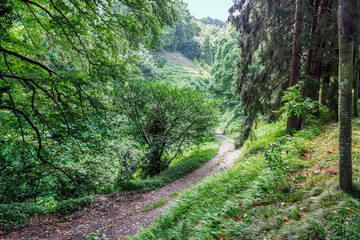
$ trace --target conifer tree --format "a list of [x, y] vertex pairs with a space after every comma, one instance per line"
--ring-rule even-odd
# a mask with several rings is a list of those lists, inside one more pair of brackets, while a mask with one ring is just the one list
[[[302, 41], [301, 36], [302, 34], [304, 17], [302, 0], [296, 0], [295, 21], [294, 33], [293, 38], [292, 55], [291, 66], [290, 83], [290, 87], [295, 85], [299, 82], [300, 76], [300, 65], [302, 49]], [[291, 134], [295, 131], [300, 130], [302, 121], [302, 118], [297, 116], [290, 116], [287, 121], [287, 131], [286, 129], [287, 134]]]
[[352, 156], [351, 152], [352, 148], [352, 86], [354, 73], [353, 54], [354, 36], [356, 28], [356, 23], [358, 15], [357, 8], [357, 4], [358, 0], [339, 0], [338, 18], [339, 36], [339, 179], [340, 189], [345, 190], [350, 190], [352, 187]]
[[[240, 137], [238, 141], [238, 148], [251, 134], [251, 130], [259, 116], [268, 116], [271, 121], [279, 116], [278, 111], [282, 106], [283, 91], [299, 81], [305, 82], [302, 85], [301, 94], [315, 101], [319, 101], [320, 88], [323, 84], [323, 91], [321, 91], [321, 103], [329, 105], [334, 112], [338, 109], [336, 104], [330, 105], [337, 98], [336, 94], [328, 94], [329, 91], [333, 91], [330, 81], [331, 77], [337, 75], [338, 70], [337, 63], [337, 23], [336, 19], [337, 0], [289, 1], [275, 1], [259, 0], [249, 1], [237, 0], [230, 10], [230, 20], [239, 33], [239, 45], [241, 52], [238, 65], [239, 69], [238, 78], [236, 84], [237, 93], [241, 96], [242, 104], [246, 118], [242, 127]], [[290, 128], [297, 130], [303, 125], [298, 121], [294, 121], [294, 126], [289, 125], [288, 133]], [[296, 5], [301, 6], [301, 14], [296, 16]], [[289, 46], [294, 45], [294, 52]], [[292, 61], [293, 67], [289, 66]]]

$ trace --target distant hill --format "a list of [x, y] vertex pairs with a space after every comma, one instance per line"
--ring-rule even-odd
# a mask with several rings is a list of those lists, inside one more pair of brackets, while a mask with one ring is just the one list
[[165, 52], [161, 53], [152, 53], [155, 62], [161, 62], [163, 63], [160, 69], [163, 79], [163, 81], [169, 82], [178, 86], [190, 88], [197, 91], [206, 91], [209, 87], [211, 80], [210, 73], [193, 61], [179, 53]]
[[226, 22], [216, 19], [210, 18], [212, 17], [209, 17], [205, 18], [199, 19], [199, 21], [205, 24], [212, 25], [222, 28], [226, 26], [227, 24]]

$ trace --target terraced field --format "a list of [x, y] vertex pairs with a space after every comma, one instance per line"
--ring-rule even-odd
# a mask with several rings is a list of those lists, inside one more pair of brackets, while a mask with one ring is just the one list
[[155, 60], [161, 58], [166, 59], [166, 63], [161, 69], [161, 73], [163, 77], [163, 81], [166, 81], [181, 87], [188, 87], [195, 90], [200, 91], [206, 91], [211, 83], [211, 78], [210, 73], [190, 59], [178, 53], [163, 52], [165, 53], [154, 53], [153, 56]]

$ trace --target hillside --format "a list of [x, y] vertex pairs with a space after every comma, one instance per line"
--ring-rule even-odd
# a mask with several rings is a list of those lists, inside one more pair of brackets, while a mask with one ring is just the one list
[[[178, 198], [173, 206], [156, 221], [152, 227], [128, 239], [145, 239], [149, 240], [164, 239], [217, 239], [221, 240], [230, 239], [275, 240], [284, 239], [347, 239], [351, 240], [360, 239], [360, 234], [358, 230], [360, 222], [360, 192], [357, 187], [352, 193], [345, 193], [338, 190], [338, 170], [337, 166], [338, 150], [337, 138], [338, 134], [338, 125], [334, 123], [323, 126], [313, 126], [302, 131], [291, 137], [285, 135], [284, 121], [273, 124], [265, 124], [256, 131], [256, 138], [247, 142], [234, 167], [227, 172], [210, 177], [191, 190], [184, 190], [178, 193]], [[354, 183], [358, 183], [360, 179], [360, 149], [358, 143], [360, 139], [360, 120], [356, 119], [353, 123], [354, 139]]]
[[180, 53], [166, 52], [160, 53], [153, 53], [153, 57], [155, 62], [162, 62], [160, 70], [162, 77], [163, 81], [169, 82], [177, 86], [189, 88], [198, 91], [204, 91], [208, 90], [211, 79], [210, 73], [196, 63], [192, 60], [184, 56]]

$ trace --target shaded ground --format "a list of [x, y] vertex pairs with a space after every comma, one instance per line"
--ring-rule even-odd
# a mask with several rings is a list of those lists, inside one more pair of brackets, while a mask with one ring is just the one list
[[[239, 155], [240, 151], [234, 151], [234, 141], [226, 136], [218, 135], [221, 143], [217, 156], [212, 159], [198, 169], [184, 177], [168, 185], [161, 188], [145, 194], [141, 194], [125, 192], [118, 192], [105, 196], [98, 196], [99, 202], [91, 209], [85, 208], [81, 211], [65, 216], [59, 216], [53, 215], [46, 217], [34, 217], [24, 224], [16, 231], [6, 235], [0, 235], [0, 239], [81, 239], [85, 239], [86, 235], [100, 228], [107, 234], [110, 239], [124, 239], [124, 236], [134, 234], [144, 227], [148, 227], [156, 217], [171, 204], [172, 197], [168, 197], [172, 193], [182, 188], [186, 188], [192, 183], [199, 181], [209, 175], [231, 167], [234, 161]], [[147, 205], [155, 202], [163, 198], [171, 200], [169, 204], [159, 207], [147, 212], [141, 210]]]

